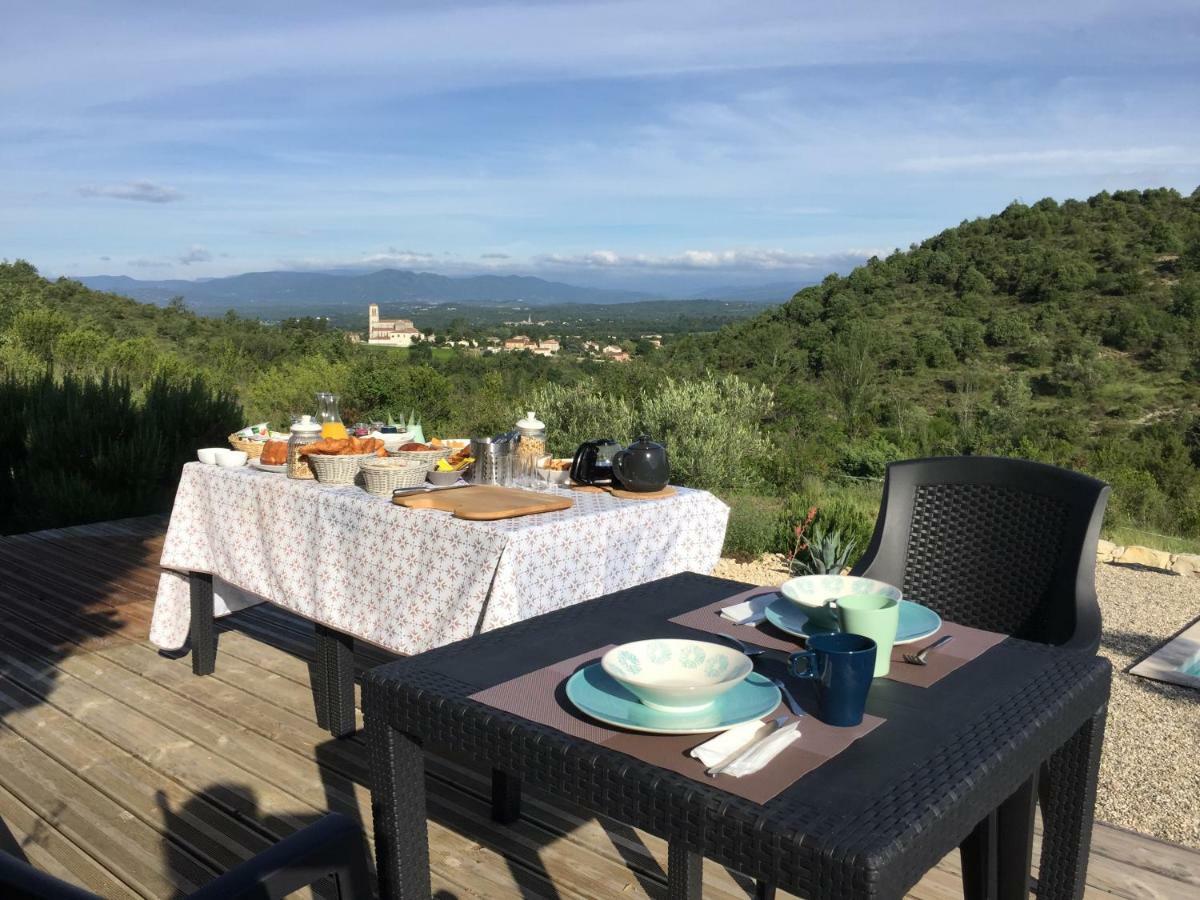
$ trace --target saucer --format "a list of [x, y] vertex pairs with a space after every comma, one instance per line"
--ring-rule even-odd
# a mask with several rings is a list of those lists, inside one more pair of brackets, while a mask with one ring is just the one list
[[[943, 623], [939, 615], [931, 609], [907, 600], [899, 600], [899, 625], [895, 644], [900, 645], [922, 640], [938, 631]], [[766, 620], [784, 632], [805, 639], [813, 635], [831, 633], [836, 630], [813, 624], [802, 608], [784, 598], [780, 598], [767, 606], [765, 610]]]
[[265, 472], [280, 473], [286, 472], [287, 468], [286, 464], [266, 464], [257, 459], [250, 462], [251, 466]]
[[762, 717], [776, 708], [781, 698], [779, 690], [764, 677], [752, 672], [745, 680], [703, 709], [677, 713], [656, 710], [642, 704], [635, 695], [624, 688], [595, 662], [577, 671], [566, 682], [566, 696], [579, 710], [597, 721], [623, 729], [654, 734], [693, 734], [719, 732]]

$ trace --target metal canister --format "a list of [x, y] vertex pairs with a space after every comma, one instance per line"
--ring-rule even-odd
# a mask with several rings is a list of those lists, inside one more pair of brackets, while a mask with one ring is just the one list
[[511, 485], [513, 472], [513, 451], [514, 443], [507, 434], [495, 437], [482, 437], [472, 438], [470, 454], [474, 459], [466, 479], [473, 484], [485, 484], [507, 486]]

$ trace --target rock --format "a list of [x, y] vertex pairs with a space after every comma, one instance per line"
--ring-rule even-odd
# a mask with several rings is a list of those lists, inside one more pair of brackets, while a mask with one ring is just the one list
[[1114, 560], [1127, 565], [1138, 565], [1146, 567], [1171, 571], [1171, 558], [1169, 553], [1137, 545], [1125, 547], [1120, 557]]
[[1101, 539], [1097, 545], [1097, 559], [1100, 561], [1106, 561], [1113, 558], [1114, 552], [1118, 546], [1109, 541]]
[[1174, 557], [1171, 564], [1172, 570], [1181, 575], [1190, 576], [1200, 576], [1200, 555], [1186, 554], [1180, 554]]

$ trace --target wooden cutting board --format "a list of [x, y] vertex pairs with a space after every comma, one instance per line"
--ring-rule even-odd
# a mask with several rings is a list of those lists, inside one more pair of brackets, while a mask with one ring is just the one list
[[574, 505], [570, 498], [490, 485], [477, 485], [459, 488], [393, 497], [394, 504], [415, 509], [433, 509], [451, 512], [456, 518], [478, 521], [492, 521], [566, 509]]
[[587, 493], [608, 493], [615, 497], [623, 499], [644, 500], [664, 499], [675, 495], [677, 491], [673, 485], [668, 485], [658, 491], [652, 492], [635, 492], [610, 486], [598, 486], [576, 485], [571, 490]]

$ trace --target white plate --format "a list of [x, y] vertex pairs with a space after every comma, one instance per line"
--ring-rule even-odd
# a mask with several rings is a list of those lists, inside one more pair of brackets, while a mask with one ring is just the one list
[[266, 464], [261, 462], [261, 460], [256, 459], [250, 462], [252, 466], [265, 472], [278, 473], [285, 473], [287, 470], [287, 464]]

